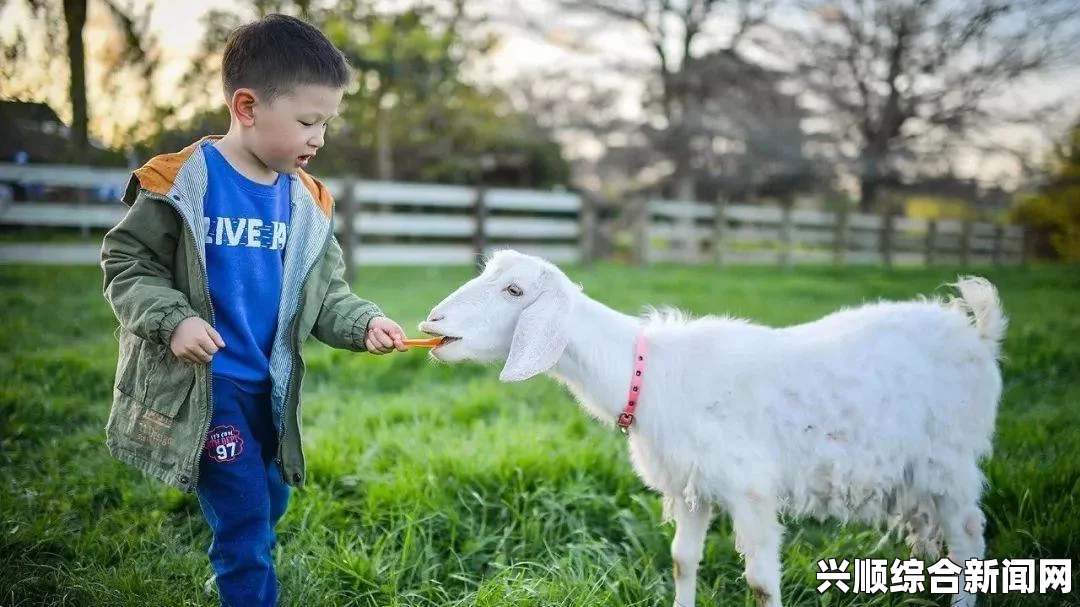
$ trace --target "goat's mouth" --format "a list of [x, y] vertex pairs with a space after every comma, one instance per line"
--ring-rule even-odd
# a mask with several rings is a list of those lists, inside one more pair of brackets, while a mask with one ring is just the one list
[[462, 340], [459, 337], [444, 335], [440, 333], [431, 331], [425, 331], [423, 332], [434, 337], [441, 338], [441, 340], [437, 346], [434, 346], [437, 348], [446, 346], [454, 342]]

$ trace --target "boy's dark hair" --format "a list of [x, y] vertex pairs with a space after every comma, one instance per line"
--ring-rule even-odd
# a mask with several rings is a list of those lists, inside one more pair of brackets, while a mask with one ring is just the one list
[[315, 84], [341, 88], [348, 84], [349, 69], [344, 56], [319, 29], [304, 21], [287, 15], [271, 14], [257, 21], [240, 26], [229, 35], [224, 52], [222, 67], [222, 77], [225, 94], [229, 99], [238, 88], [251, 88], [268, 101], [288, 92], [295, 86], [303, 84]]

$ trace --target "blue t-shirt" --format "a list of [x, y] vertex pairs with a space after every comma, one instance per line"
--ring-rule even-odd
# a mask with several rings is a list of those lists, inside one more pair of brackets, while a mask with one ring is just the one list
[[275, 335], [282, 282], [284, 255], [291, 212], [290, 177], [280, 174], [273, 185], [258, 184], [237, 172], [210, 142], [202, 145], [207, 165], [208, 180], [203, 218], [205, 233], [207, 272], [216, 328], [226, 345], [212, 358], [211, 373], [230, 379], [240, 387], [252, 392], [264, 392], [270, 389], [269, 358]]

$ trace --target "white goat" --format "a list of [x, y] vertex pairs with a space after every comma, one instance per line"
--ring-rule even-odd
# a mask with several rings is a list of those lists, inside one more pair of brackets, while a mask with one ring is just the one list
[[[602, 422], [614, 423], [626, 405], [639, 333], [645, 334], [648, 354], [634, 420], [629, 429], [629, 449], [635, 469], [646, 484], [664, 495], [665, 511], [677, 524], [671, 549], [675, 568], [675, 605], [691, 607], [712, 504], [722, 506], [732, 517], [736, 546], [744, 557], [747, 582], [760, 605], [780, 607], [782, 514], [905, 525], [911, 547], [933, 556], [944, 539], [957, 566], [984, 555], [984, 517], [978, 505], [984, 481], [978, 462], [989, 453], [1002, 384], [996, 360], [1007, 323], [994, 287], [982, 278], [962, 278], [956, 285], [962, 297], [948, 301], [883, 302], [840, 311], [809, 323], [777, 329], [731, 318], [708, 317], [691, 320], [673, 311], [653, 312], [644, 318], [624, 315], [588, 297], [553, 264], [511, 250], [494, 254], [483, 271], [433, 308], [421, 331], [451, 337], [431, 352], [438, 361], [505, 362], [499, 379], [518, 382], [546, 371], [564, 383], [588, 412]], [[962, 585], [955, 604], [969, 606], [975, 601]]]

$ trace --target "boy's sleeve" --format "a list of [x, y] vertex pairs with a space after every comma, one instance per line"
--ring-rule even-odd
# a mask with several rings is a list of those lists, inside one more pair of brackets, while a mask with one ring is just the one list
[[332, 237], [324, 262], [332, 268], [330, 284], [312, 332], [314, 337], [332, 347], [365, 352], [364, 338], [368, 324], [372, 319], [384, 315], [378, 306], [372, 302], [362, 299], [353, 293], [349, 285], [344, 279], [345, 266], [341, 248], [336, 238]]
[[167, 346], [176, 327], [182, 320], [197, 315], [185, 294], [174, 287], [171, 267], [182, 225], [177, 213], [165, 203], [140, 195], [118, 224], [108, 232], [104, 238], [101, 252], [101, 265], [104, 275], [104, 294], [121, 325], [143, 339]]

